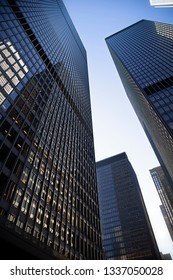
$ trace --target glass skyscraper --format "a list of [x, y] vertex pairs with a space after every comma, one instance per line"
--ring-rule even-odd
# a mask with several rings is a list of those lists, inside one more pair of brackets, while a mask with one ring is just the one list
[[1, 251], [1, 257], [10, 259], [23, 258], [54, 259], [58, 258], [77, 259], [101, 259], [101, 239], [94, 148], [86, 53], [85, 49], [62, 1], [58, 0], [2, 0], [0, 4], [0, 103], [1, 106], [0, 117], [1, 126], [0, 135], [1, 140], [0, 153], [1, 162], [0, 167], [0, 228], [1, 244], [6, 245], [6, 250]]
[[171, 205], [173, 204], [173, 194], [170, 186], [166, 178], [162, 168], [159, 166], [150, 170], [150, 173], [151, 175], [157, 191], [161, 200], [162, 204], [160, 207], [167, 226], [171, 237], [173, 241], [173, 209]]
[[169, 24], [145, 20], [142, 20], [116, 33], [106, 39], [107, 44], [129, 99], [154, 150], [159, 161], [167, 177], [173, 191], [173, 61], [172, 56], [173, 34], [173, 25]]
[[125, 152], [97, 162], [97, 174], [101, 223], [102, 241], [105, 259], [117, 259], [121, 260], [125, 259], [130, 260], [155, 259], [160, 259], [160, 255], [158, 249], [151, 226], [144, 202], [137, 178], [132, 166], [127, 157]]

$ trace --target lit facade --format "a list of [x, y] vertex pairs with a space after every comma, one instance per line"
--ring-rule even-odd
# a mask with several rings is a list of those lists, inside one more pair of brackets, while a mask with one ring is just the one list
[[138, 181], [135, 173], [125, 153], [122, 153], [115, 156], [97, 162], [97, 174], [100, 210], [102, 241], [104, 253], [106, 259], [117, 259], [121, 260], [125, 259], [130, 260], [153, 259], [159, 259], [160, 257], [157, 245], [153, 233], [144, 202]]
[[26, 1], [2, 0], [1, 4], [0, 25], [1, 29], [0, 56], [0, 82], [1, 126], [0, 135], [1, 139], [0, 154], [1, 158], [0, 173], [0, 225], [1, 241], [8, 248], [2, 252], [3, 258], [16, 258], [16, 249], [22, 258], [55, 259], [59, 258], [76, 259], [101, 259], [101, 242], [96, 175], [90, 100], [87, 66], [86, 52], [64, 5], [61, 0]]
[[165, 173], [173, 191], [173, 70], [172, 52], [173, 36], [173, 25], [145, 20], [142, 20], [116, 33], [106, 39], [107, 44], [129, 99], [139, 119], [157, 157]]
[[173, 241], [173, 210], [172, 206], [173, 202], [173, 195], [172, 190], [166, 178], [162, 168], [160, 166], [152, 169], [150, 172], [151, 175], [157, 191], [161, 200], [162, 204], [160, 207], [167, 226], [171, 237]]

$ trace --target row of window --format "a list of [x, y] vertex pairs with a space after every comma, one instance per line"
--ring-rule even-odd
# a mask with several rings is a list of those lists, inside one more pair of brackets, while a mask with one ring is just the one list
[[[63, 223], [61, 225], [60, 221], [56, 221], [55, 225], [55, 221], [52, 217], [49, 230], [50, 234], [53, 233], [53, 226], [55, 229], [55, 236], [54, 241], [51, 236], [52, 235], [47, 236], [46, 234], [45, 236], [45, 230], [44, 232], [40, 232], [36, 225], [33, 229], [28, 223], [25, 227], [23, 222], [19, 218], [16, 223], [17, 227], [20, 229], [24, 229], [26, 232], [42, 242], [42, 243], [47, 245], [52, 248], [56, 251], [60, 253], [65, 253], [64, 250], [66, 250], [68, 254], [69, 250], [72, 254], [71, 258], [73, 259], [75, 254], [77, 258], [84, 258], [83, 256], [85, 256], [85, 258], [91, 259], [100, 259], [100, 256], [97, 255], [101, 253], [96, 250], [95, 244], [94, 242], [92, 247], [91, 242], [86, 239], [85, 241], [81, 236], [75, 234], [74, 230], [69, 228], [70, 227], [66, 227]], [[8, 218], [9, 222], [14, 222], [16, 219], [14, 215], [10, 214], [9, 213]], [[79, 257], [77, 257], [77, 253], [83, 254]], [[93, 235], [92, 231], [90, 234]], [[96, 254], [96, 256], [93, 255]], [[46, 228], [46, 223], [45, 226]]]
[[[36, 213], [36, 206], [37, 202], [33, 200], [30, 208], [29, 215], [29, 216], [32, 220], [36, 214], [36, 219], [34, 220], [36, 221], [35, 228], [37, 224], [37, 230], [39, 236], [43, 233], [47, 230], [51, 233], [56, 237], [63, 241], [67, 240], [66, 241], [66, 244], [69, 244], [69, 231], [72, 233], [72, 237], [75, 237], [76, 233], [76, 230], [79, 230], [80, 234], [82, 234], [91, 242], [93, 242], [98, 245], [100, 241], [100, 238], [97, 232], [89, 226], [89, 224], [83, 221], [77, 214], [75, 217], [73, 212], [72, 222], [66, 225], [62, 222], [60, 220], [60, 216], [58, 220], [54, 215], [50, 215], [50, 213], [47, 209], [45, 210], [40, 204]], [[32, 229], [33, 227], [28, 225], [30, 224], [25, 222], [19, 216], [17, 220], [17, 222], [14, 214], [9, 214], [8, 217], [9, 221], [13, 222], [14, 223], [21, 228], [24, 228], [25, 225], [27, 225], [25, 228], [26, 231], [34, 235], [34, 233]], [[29, 198], [26, 197], [22, 207], [21, 206], [21, 211], [24, 212], [25, 206], [28, 202]], [[42, 230], [38, 227], [41, 223], [42, 227]], [[66, 238], [65, 234], [65, 232], [68, 236]], [[73, 247], [74, 243], [70, 245]], [[20, 225], [19, 223], [20, 220]]]

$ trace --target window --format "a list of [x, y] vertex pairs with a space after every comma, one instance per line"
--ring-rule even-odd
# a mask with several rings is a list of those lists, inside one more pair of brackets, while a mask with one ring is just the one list
[[74, 244], [75, 236], [73, 231], [71, 231], [71, 247], [74, 247]]
[[11, 200], [16, 186], [14, 182], [12, 181], [10, 181], [4, 194], [3, 198], [6, 200], [10, 202]]
[[68, 208], [67, 217], [68, 222], [70, 223], [71, 212], [70, 208]]
[[39, 205], [37, 213], [36, 221], [38, 224], [42, 224], [41, 223], [43, 215], [43, 207], [40, 205]]
[[22, 147], [24, 141], [21, 136], [19, 136], [16, 141], [15, 146], [15, 148], [19, 151]]
[[34, 159], [34, 153], [32, 149], [29, 154], [28, 160], [30, 164], [31, 162], [31, 165]]
[[55, 220], [55, 218], [52, 214], [50, 221], [49, 231], [52, 233], [53, 233], [54, 226]]
[[56, 210], [57, 200], [58, 199], [57, 195], [54, 195], [53, 198], [52, 209], [55, 210]]
[[4, 144], [3, 145], [0, 150], [0, 158], [3, 163], [6, 158], [8, 154], [10, 149]]
[[47, 242], [46, 241], [46, 236], [45, 236], [42, 234], [40, 238], [40, 241], [43, 243]]
[[38, 239], [39, 239], [40, 232], [39, 234], [39, 232], [36, 228], [33, 233], [33, 236]]
[[13, 206], [16, 208], [18, 208], [22, 198], [23, 192], [21, 189], [17, 189], [13, 202]]
[[[2, 107], [4, 110], [5, 111], [9, 108], [11, 104], [10, 103], [7, 99], [6, 99], [2, 105]], [[11, 88], [10, 89], [11, 91]]]
[[63, 197], [64, 186], [62, 182], [61, 181], [60, 188], [60, 193]]
[[72, 196], [71, 192], [69, 192], [68, 199], [68, 203], [71, 204], [72, 200], [71, 201]]
[[21, 210], [25, 215], [27, 212], [30, 200], [30, 196], [27, 194], [25, 194], [21, 207]]
[[14, 223], [16, 219], [16, 218], [13, 214], [9, 214], [7, 219], [11, 222], [13, 222]]
[[42, 141], [40, 141], [39, 145], [39, 149], [42, 151], [44, 147], [44, 142]]
[[51, 239], [48, 239], [47, 244], [48, 246], [52, 247], [53, 245], [53, 243]]
[[29, 130], [29, 126], [26, 122], [23, 124], [22, 131], [25, 135], [27, 135]]
[[26, 184], [28, 179], [29, 172], [30, 170], [26, 167], [25, 166], [21, 177], [21, 179], [22, 183]]
[[45, 183], [43, 186], [42, 192], [41, 195], [41, 197], [44, 201], [46, 198], [48, 187]]
[[33, 188], [36, 177], [36, 175], [32, 172], [31, 172], [28, 183], [28, 187], [32, 190], [32, 188]]
[[43, 223], [43, 227], [46, 228], [48, 227], [49, 217], [50, 213], [47, 209], [45, 212]]
[[82, 227], [83, 221], [82, 223], [82, 218], [80, 216], [79, 222], [79, 226], [81, 233], [83, 229]]
[[34, 162], [34, 166], [37, 170], [39, 166], [40, 159], [38, 155], [36, 155]]
[[65, 187], [64, 194], [64, 199], [67, 199], [68, 193], [67, 187], [66, 189]]
[[[35, 134], [33, 130], [31, 129], [30, 128], [28, 135], [28, 139], [32, 142], [33, 139]], [[37, 147], [35, 144], [35, 143], [33, 144]]]
[[40, 167], [40, 174], [43, 175], [45, 170], [45, 164], [42, 160]]
[[75, 196], [73, 196], [72, 202], [72, 206], [75, 207]]
[[71, 229], [67, 228], [66, 235], [66, 244], [70, 244], [70, 230]]
[[47, 167], [46, 169], [45, 175], [45, 179], [49, 181], [50, 171]]
[[51, 203], [52, 195], [52, 191], [50, 189], [48, 192], [47, 200], [47, 204], [50, 204]]
[[64, 203], [63, 208], [63, 218], [66, 218], [67, 205]]
[[39, 195], [41, 188], [41, 183], [42, 183], [40, 179], [38, 178], [36, 182], [35, 188], [35, 192], [38, 196]]
[[54, 182], [55, 174], [56, 173], [52, 172], [50, 178], [50, 182], [53, 186]]
[[35, 219], [34, 218], [36, 211], [37, 201], [33, 200], [31, 204], [29, 215], [31, 219]]
[[56, 177], [55, 184], [55, 190], [57, 190], [58, 192], [59, 188], [59, 184], [60, 182], [58, 177]]
[[62, 224], [61, 229], [61, 240], [64, 241], [65, 239], [65, 225]]
[[26, 232], [30, 234], [31, 234], [32, 230], [32, 228], [31, 227], [27, 225], [25, 229]]
[[58, 251], [59, 247], [59, 245], [58, 244], [54, 242], [53, 250], [54, 249], [56, 251]]
[[8, 133], [11, 127], [10, 123], [6, 121], [5, 120], [1, 127], [1, 131], [3, 135], [9, 134]]
[[20, 176], [22, 172], [24, 163], [23, 165], [22, 161], [18, 160], [16, 165], [15, 168], [14, 172], [17, 177], [21, 177]]
[[45, 158], [48, 158], [48, 152], [49, 150], [47, 146], [45, 146], [44, 153], [45, 154], [43, 154]]
[[12, 143], [14, 142], [17, 136], [17, 132], [12, 128], [8, 134], [7, 136], [8, 140]]
[[25, 156], [26, 156], [29, 149], [29, 145], [26, 143], [25, 142], [21, 151], [22, 155]]
[[61, 215], [62, 207], [62, 202], [63, 201], [59, 200], [58, 205], [58, 214]]
[[74, 215], [75, 215], [73, 211], [72, 212], [72, 226], [74, 226]]
[[57, 238], [60, 234], [60, 222], [58, 220], [56, 223], [55, 231], [55, 235]]
[[24, 224], [19, 218], [16, 223], [16, 227], [17, 226], [22, 229], [24, 225]]
[[[9, 116], [13, 121], [17, 119], [17, 117], [18, 113], [16, 109], [14, 109], [14, 108], [10, 111]], [[8, 126], [7, 125], [7, 127], [8, 127]]]

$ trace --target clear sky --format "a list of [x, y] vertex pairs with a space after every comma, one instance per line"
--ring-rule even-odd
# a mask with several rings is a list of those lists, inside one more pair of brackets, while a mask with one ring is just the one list
[[153, 20], [173, 24], [173, 8], [155, 8], [150, 5], [149, 0], [80, 0], [63, 0], [74, 24], [85, 47], [87, 52], [90, 89], [94, 134], [96, 161], [124, 152], [126, 152], [129, 159], [137, 175], [144, 198], [155, 235], [159, 248], [162, 253], [171, 253], [173, 259], [173, 245], [161, 213], [159, 206], [161, 204], [150, 175], [149, 170], [159, 165], [154, 153], [129, 101], [127, 97], [105, 42], [105, 38], [130, 25], [142, 19]]

